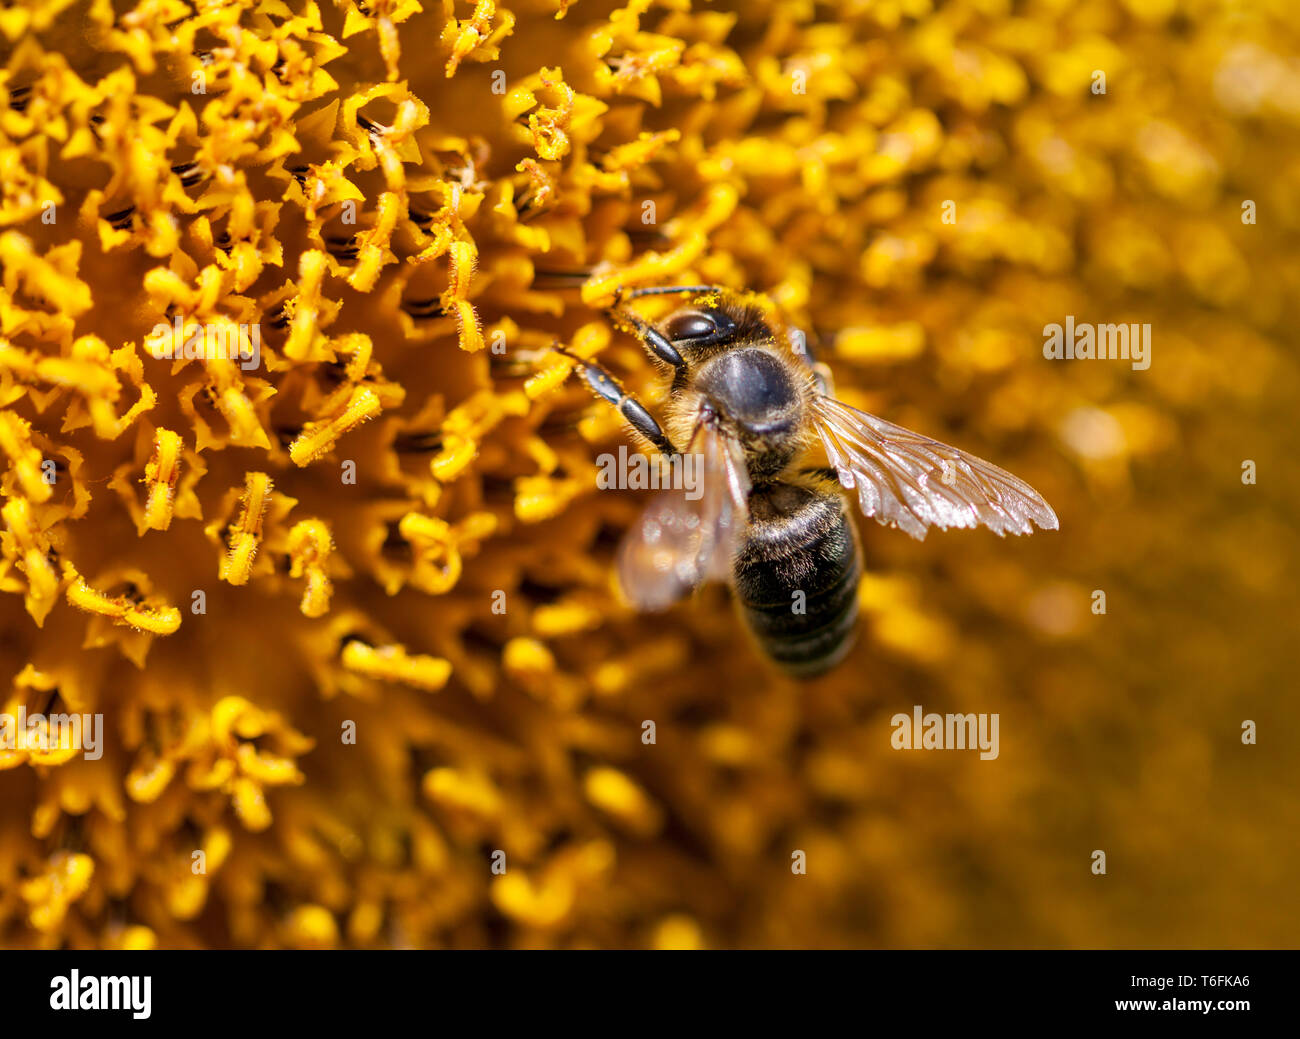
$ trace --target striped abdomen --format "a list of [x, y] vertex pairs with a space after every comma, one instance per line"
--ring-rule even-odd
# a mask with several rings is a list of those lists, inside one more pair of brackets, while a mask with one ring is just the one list
[[824, 673], [839, 662], [852, 645], [856, 631], [859, 560], [856, 537], [841, 496], [791, 484], [775, 483], [755, 489], [750, 498], [750, 525], [734, 566], [734, 586], [742, 613], [764, 652], [784, 671], [802, 678]]

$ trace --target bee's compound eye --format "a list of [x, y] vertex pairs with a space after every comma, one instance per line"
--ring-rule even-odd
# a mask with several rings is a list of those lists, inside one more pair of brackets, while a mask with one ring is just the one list
[[675, 342], [679, 341], [699, 339], [714, 335], [719, 330], [719, 323], [714, 316], [707, 312], [695, 311], [687, 311], [672, 315], [665, 324], [665, 333], [668, 339]]

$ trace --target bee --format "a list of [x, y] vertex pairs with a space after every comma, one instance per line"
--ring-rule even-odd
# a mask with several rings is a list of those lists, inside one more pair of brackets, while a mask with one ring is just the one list
[[[835, 400], [828, 369], [777, 335], [774, 322], [748, 297], [712, 285], [633, 289], [623, 299], [674, 293], [693, 297], [656, 327], [619, 302], [608, 314], [617, 326], [637, 337], [653, 359], [671, 375], [665, 428], [601, 366], [560, 348], [596, 395], [616, 407], [631, 430], [667, 458], [694, 453], [702, 476], [694, 496], [677, 487], [658, 492], [621, 542], [617, 564], [619, 583], [627, 599], [642, 611], [661, 611], [710, 579], [728, 582], [742, 616], [760, 649], [785, 673], [806, 679], [829, 671], [845, 657], [856, 638], [861, 551], [845, 494], [852, 491], [863, 514], [921, 540], [932, 526], [942, 529], [987, 527], [1000, 535], [1059, 529], [1057, 515], [1030, 485], [991, 463]], [[819, 446], [830, 466], [808, 464]]]

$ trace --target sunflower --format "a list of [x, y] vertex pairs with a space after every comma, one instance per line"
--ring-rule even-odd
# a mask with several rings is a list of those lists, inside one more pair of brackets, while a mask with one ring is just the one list
[[[1293, 431], [1300, 203], [1298, 26], [1286, 2], [1055, 2], [571, 0], [36, 0], [0, 9], [0, 598], [5, 716], [102, 718], [97, 757], [55, 738], [0, 747], [0, 944], [13, 947], [607, 947], [1283, 943], [1297, 852], [1275, 830], [1298, 807], [1280, 736], [1297, 722], [1288, 689], [1299, 495], [1283, 437]], [[922, 543], [864, 525], [863, 637], [838, 671], [808, 684], [775, 676], [751, 650], [719, 587], [661, 616], [636, 616], [610, 583], [613, 548], [644, 496], [597, 491], [595, 455], [624, 441], [618, 415], [593, 406], [551, 345], [606, 364], [652, 406], [665, 393], [639, 345], [602, 316], [622, 288], [686, 282], [757, 291], [823, 347], [845, 401], [974, 450], [1029, 479], [1061, 513], [1062, 534], [1017, 542], [958, 532]], [[1001, 757], [894, 752], [888, 719], [917, 705], [1002, 715]], [[1065, 320], [1151, 324], [1151, 366], [1046, 359], [1042, 330]], [[1088, 869], [1095, 848], [1111, 856], [1106, 878]], [[1243, 718], [1273, 734], [1242, 744]]]

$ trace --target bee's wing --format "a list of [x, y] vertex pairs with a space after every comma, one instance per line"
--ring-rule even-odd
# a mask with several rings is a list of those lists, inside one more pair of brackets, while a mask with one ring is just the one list
[[1058, 530], [1058, 517], [1038, 493], [1025, 482], [989, 462], [823, 396], [815, 398], [812, 419], [843, 487], [856, 491], [862, 512], [885, 525], [898, 527], [918, 539], [924, 539], [930, 525], [942, 528], [972, 528], [982, 524], [1000, 535], [1032, 533], [1034, 523], [1043, 529]]
[[697, 477], [695, 490], [689, 494], [684, 486], [659, 492], [626, 535], [619, 550], [618, 571], [621, 586], [627, 598], [641, 610], [663, 610], [707, 579], [727, 579], [738, 537], [748, 521], [747, 504], [750, 485], [742, 453], [735, 443], [706, 422], [699, 424], [689, 450], [694, 455]]

